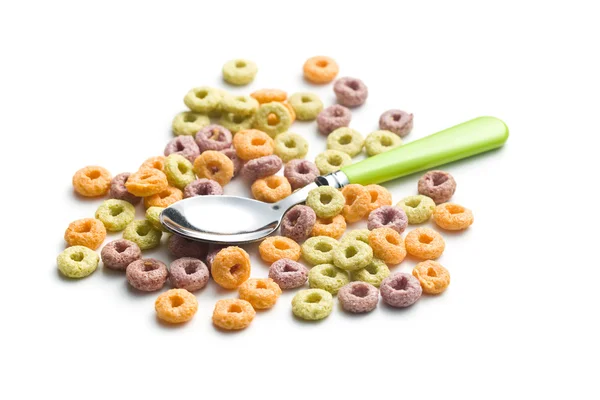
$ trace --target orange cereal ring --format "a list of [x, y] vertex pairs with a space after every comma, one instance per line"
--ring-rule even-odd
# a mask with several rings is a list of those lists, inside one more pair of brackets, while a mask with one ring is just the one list
[[278, 284], [274, 282], [272, 278], [266, 278], [258, 279], [254, 278], [248, 280], [241, 285], [239, 289], [239, 295], [240, 299], [248, 301], [252, 305], [254, 309], [267, 309], [274, 306], [282, 291]]
[[365, 186], [371, 197], [369, 207], [369, 212], [383, 206], [392, 206], [392, 196], [390, 192], [384, 187], [376, 184], [373, 184]]
[[259, 104], [263, 104], [273, 102], [284, 102], [287, 98], [287, 94], [285, 91], [277, 89], [262, 89], [254, 92], [249, 95], [259, 102]]
[[152, 168], [143, 168], [138, 171], [130, 175], [125, 184], [127, 191], [132, 194], [139, 197], [147, 197], [163, 191], [168, 187], [168, 181], [166, 175], [160, 170]]
[[240, 330], [249, 326], [256, 314], [255, 310], [248, 301], [240, 299], [224, 299], [218, 301], [215, 306], [212, 319], [214, 325], [222, 329], [229, 330]]
[[77, 245], [84, 246], [95, 251], [102, 244], [106, 237], [106, 230], [102, 222], [93, 218], [85, 218], [83, 219], [77, 220], [70, 223], [64, 234], [64, 238], [69, 246], [75, 246]]
[[277, 175], [273, 175], [259, 180], [257, 180], [252, 184], [251, 189], [253, 196], [257, 200], [269, 203], [274, 203], [290, 195], [292, 191], [291, 186], [285, 177]]
[[253, 159], [273, 154], [274, 150], [274, 140], [267, 134], [259, 130], [253, 129], [239, 131], [233, 138], [233, 145], [236, 151], [237, 156], [243, 160], [247, 161]]
[[214, 258], [211, 267], [211, 273], [215, 282], [225, 289], [234, 289], [238, 287], [249, 278], [251, 270], [249, 254], [239, 247], [234, 246], [230, 246], [219, 251]]
[[440, 234], [431, 228], [424, 227], [415, 229], [408, 233], [405, 239], [406, 251], [413, 256], [424, 260], [431, 259], [436, 259], [441, 256], [445, 248], [445, 244], [444, 240]]
[[[289, 113], [291, 118], [291, 122], [293, 123], [296, 119], [296, 115], [295, 111], [291, 105], [287, 101], [282, 103], [285, 106]], [[269, 122], [270, 125], [271, 123], [271, 121], [267, 121]], [[270, 118], [270, 115], [269, 116]]]
[[107, 169], [97, 166], [87, 166], [77, 171], [72, 178], [72, 184], [75, 191], [79, 194], [86, 197], [96, 197], [105, 195], [109, 190], [112, 177]]
[[195, 296], [185, 289], [171, 289], [159, 295], [155, 302], [155, 310], [158, 318], [169, 323], [182, 323], [191, 320], [197, 311], [198, 307], [198, 302]]
[[434, 222], [440, 227], [447, 230], [463, 230], [468, 228], [473, 223], [474, 219], [472, 211], [455, 203], [443, 203], [435, 207], [433, 214]]
[[262, 259], [269, 264], [284, 258], [293, 260], [294, 261], [298, 261], [301, 254], [301, 248], [296, 242], [289, 238], [282, 236], [271, 236], [263, 240], [259, 246], [259, 252]]
[[401, 263], [406, 256], [407, 252], [404, 241], [398, 232], [390, 228], [383, 227], [374, 229], [369, 233], [368, 240], [369, 244], [373, 250], [374, 257], [380, 259], [389, 265], [395, 265]]
[[418, 263], [412, 271], [412, 275], [418, 279], [420, 283], [424, 293], [431, 294], [439, 294], [446, 290], [446, 289], [450, 283], [450, 275], [447, 269], [437, 262], [429, 260]]
[[368, 190], [364, 186], [357, 184], [349, 184], [342, 189], [341, 192], [344, 196], [346, 201], [341, 213], [344, 217], [346, 221], [350, 223], [355, 222], [366, 216], [369, 212], [371, 201], [371, 196]]
[[166, 157], [164, 156], [157, 156], [149, 158], [140, 166], [139, 170], [146, 169], [146, 168], [155, 169], [162, 171], [164, 170], [164, 166]]
[[336, 62], [332, 58], [324, 56], [315, 56], [307, 60], [304, 65], [303, 68], [305, 78], [312, 83], [323, 84], [333, 81], [339, 72], [339, 68]]
[[181, 190], [172, 186], [168, 186], [167, 188], [159, 193], [149, 196], [144, 198], [144, 205], [146, 209], [152, 207], [158, 207], [165, 208], [169, 206], [174, 203], [183, 199], [183, 194]]
[[338, 215], [332, 218], [317, 218], [310, 235], [313, 236], [327, 236], [331, 237], [335, 239], [339, 239], [344, 233], [347, 225], [345, 220], [342, 215]]
[[233, 178], [234, 172], [234, 165], [231, 159], [221, 152], [210, 150], [204, 152], [195, 159], [193, 166], [194, 170], [199, 178], [203, 178], [210, 179], [217, 182], [222, 186], [225, 186]]

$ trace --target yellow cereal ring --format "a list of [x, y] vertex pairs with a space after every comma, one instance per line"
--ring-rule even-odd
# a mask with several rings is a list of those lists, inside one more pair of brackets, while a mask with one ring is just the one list
[[181, 190], [172, 186], [168, 186], [167, 188], [159, 193], [149, 196], [144, 198], [144, 205], [146, 209], [153, 207], [160, 207], [165, 208], [169, 206], [174, 203], [183, 199], [183, 194]]
[[239, 247], [234, 246], [230, 246], [219, 251], [212, 262], [211, 271], [212, 276], [215, 282], [225, 289], [234, 289], [238, 287], [249, 278], [251, 270], [250, 259], [248, 253]]
[[168, 187], [168, 181], [166, 175], [161, 170], [153, 168], [143, 168], [138, 171], [130, 175], [125, 184], [127, 191], [132, 194], [139, 197], [147, 197], [163, 191]]
[[223, 300], [219, 300], [215, 305], [212, 318], [214, 325], [222, 329], [229, 330], [240, 330], [249, 326], [256, 314], [255, 310], [248, 301], [240, 299], [225, 299]]
[[233, 145], [236, 151], [237, 156], [243, 160], [247, 161], [253, 159], [273, 154], [274, 150], [274, 141], [269, 135], [264, 132], [254, 129], [252, 129], [239, 131], [233, 138]]
[[454, 203], [444, 203], [437, 206], [436, 207], [433, 214], [434, 222], [440, 227], [447, 230], [463, 230], [468, 228], [473, 223], [474, 219], [472, 211], [464, 207]]
[[389, 265], [395, 265], [400, 263], [405, 259], [407, 252], [404, 241], [398, 232], [390, 228], [384, 227], [373, 229], [369, 234], [368, 241], [373, 251], [374, 257], [380, 259]]
[[287, 94], [285, 91], [277, 89], [262, 89], [254, 92], [249, 95], [259, 102], [259, 104], [263, 104], [273, 102], [284, 102], [287, 98]]
[[175, 324], [186, 322], [192, 319], [198, 308], [198, 302], [195, 296], [185, 289], [172, 289], [159, 295], [155, 302], [155, 309], [158, 318], [166, 322]]
[[434, 230], [429, 228], [424, 227], [415, 229], [408, 233], [405, 239], [406, 251], [413, 256], [425, 260], [439, 258], [445, 249], [445, 244], [444, 240], [440, 234]]
[[344, 233], [347, 225], [345, 220], [342, 215], [338, 215], [332, 218], [317, 218], [312, 230], [310, 236], [327, 236], [331, 237], [335, 239], [339, 239]]
[[77, 171], [72, 178], [72, 184], [75, 191], [79, 194], [86, 197], [93, 197], [104, 196], [109, 190], [112, 177], [109, 172], [105, 168], [97, 166], [88, 166]]
[[93, 218], [85, 218], [70, 223], [64, 234], [64, 238], [69, 246], [78, 246], [76, 245], [84, 246], [95, 251], [102, 244], [106, 237], [106, 231], [105, 227], [101, 221]]
[[291, 193], [291, 186], [285, 177], [277, 175], [273, 175], [265, 178], [256, 180], [251, 186], [251, 190], [254, 198], [260, 201], [270, 203], [274, 203], [290, 195]]
[[371, 200], [369, 206], [369, 212], [370, 212], [382, 206], [391, 206], [392, 202], [392, 196], [390, 192], [384, 187], [376, 184], [372, 184], [370, 185], [364, 186], [371, 196]]
[[446, 290], [446, 289], [450, 283], [450, 275], [447, 269], [443, 267], [439, 262], [428, 260], [417, 264], [411, 273], [419, 280], [424, 293], [431, 294], [439, 294]]
[[210, 179], [217, 182], [222, 186], [225, 186], [233, 178], [234, 172], [234, 166], [232, 160], [223, 153], [219, 151], [208, 150], [204, 152], [195, 159], [194, 164], [194, 170], [199, 178], [203, 178]]
[[364, 186], [357, 184], [350, 184], [341, 189], [341, 193], [345, 196], [346, 203], [341, 212], [347, 222], [351, 223], [359, 220], [368, 215], [371, 202], [371, 196], [368, 190]]
[[268, 263], [272, 263], [281, 259], [286, 258], [295, 261], [299, 260], [301, 253], [301, 247], [293, 240], [283, 236], [271, 236], [263, 240], [259, 246], [259, 252], [262, 259]]
[[257, 279], [256, 278], [248, 280], [241, 285], [239, 289], [239, 293], [240, 299], [248, 301], [252, 305], [254, 309], [267, 309], [273, 307], [282, 292], [281, 288], [270, 278]]

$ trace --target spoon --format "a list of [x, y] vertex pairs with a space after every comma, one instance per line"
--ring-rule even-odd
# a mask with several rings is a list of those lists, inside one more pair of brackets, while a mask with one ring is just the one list
[[350, 183], [366, 185], [384, 182], [501, 147], [506, 141], [509, 135], [507, 126], [499, 119], [492, 117], [479, 117], [356, 163], [342, 168], [338, 171], [318, 177], [315, 181], [278, 202], [270, 204], [247, 198], [234, 196], [197, 196], [177, 202], [163, 210], [160, 216], [161, 223], [170, 231], [189, 239], [224, 244], [239, 244], [257, 241], [276, 231], [285, 212], [294, 205], [304, 202], [309, 191], [321, 185], [327, 185], [337, 188], [341, 188]]

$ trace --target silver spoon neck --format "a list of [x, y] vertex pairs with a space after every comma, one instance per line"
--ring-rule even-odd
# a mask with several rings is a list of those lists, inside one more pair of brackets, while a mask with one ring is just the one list
[[347, 175], [340, 170], [339, 170], [332, 173], [322, 176], [317, 177], [315, 181], [319, 187], [324, 185], [331, 186], [338, 189], [342, 188], [350, 183]]
[[317, 177], [314, 182], [296, 191], [287, 197], [272, 205], [273, 210], [281, 210], [285, 211], [294, 206], [305, 201], [310, 191], [316, 187], [325, 185], [334, 187], [335, 188], [341, 188], [349, 183], [347, 176], [342, 171], [337, 171], [326, 175]]

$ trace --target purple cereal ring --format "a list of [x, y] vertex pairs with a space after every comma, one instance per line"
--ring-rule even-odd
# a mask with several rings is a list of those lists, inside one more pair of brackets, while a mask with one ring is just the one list
[[406, 228], [408, 224], [408, 219], [404, 210], [399, 207], [389, 206], [382, 206], [369, 213], [367, 229], [371, 230], [384, 227], [390, 228], [401, 234]]
[[316, 221], [316, 215], [313, 209], [307, 206], [301, 205], [296, 205], [286, 212], [282, 220], [280, 229], [282, 235], [287, 237], [297, 242], [301, 242], [310, 236], [310, 234]]
[[168, 276], [168, 271], [166, 265], [160, 261], [152, 258], [148, 258], [146, 259], [140, 259], [129, 264], [126, 270], [126, 278], [130, 285], [139, 290], [149, 292], [161, 289], [164, 285]]
[[379, 120], [379, 125], [380, 129], [390, 131], [396, 134], [401, 137], [404, 137], [410, 133], [413, 127], [413, 115], [401, 110], [388, 110], [382, 114]]
[[169, 277], [172, 287], [185, 289], [191, 292], [204, 288], [209, 280], [209, 271], [206, 265], [199, 259], [188, 257], [184, 257], [176, 260], [171, 263], [169, 269]]
[[168, 240], [167, 247], [168, 245], [168, 249], [173, 256], [177, 258], [190, 257], [199, 259], [203, 259], [206, 255], [208, 250], [208, 245], [205, 243], [195, 241], [187, 239], [179, 235], [173, 234]]
[[315, 181], [315, 180], [320, 174], [319, 170], [313, 162], [307, 160], [295, 159], [290, 161], [285, 165], [284, 174], [291, 186], [293, 191], [294, 190], [301, 188]]
[[141, 250], [137, 244], [131, 241], [124, 239], [118, 239], [120, 240], [115, 240], [108, 243], [101, 249], [101, 258], [104, 265], [108, 268], [116, 270], [125, 270], [129, 264], [140, 259], [142, 255]]
[[341, 105], [337, 104], [326, 108], [319, 113], [317, 120], [318, 129], [321, 134], [327, 135], [333, 131], [341, 127], [348, 127], [352, 117], [351, 112], [349, 109]]
[[334, 84], [333, 88], [339, 104], [349, 107], [356, 107], [362, 105], [366, 100], [368, 96], [368, 90], [366, 85], [361, 80], [356, 78], [345, 77], [337, 80]]
[[269, 155], [250, 160], [242, 167], [240, 174], [246, 180], [253, 182], [258, 179], [264, 178], [276, 174], [281, 168], [283, 164], [281, 158], [276, 155]]
[[235, 177], [243, 166], [243, 162], [237, 155], [236, 150], [232, 148], [228, 148], [220, 151], [227, 156], [229, 158], [230, 158], [233, 163], [234, 167], [234, 175]]
[[435, 171], [430, 171], [421, 177], [418, 183], [418, 193], [431, 198], [437, 204], [448, 202], [453, 195], [456, 189], [456, 182], [451, 174], [447, 172], [439, 170], [433, 170]]
[[195, 137], [195, 139], [201, 153], [208, 150], [220, 151], [231, 147], [232, 143], [232, 135], [230, 131], [222, 126], [214, 124], [205, 127], [198, 131]]
[[218, 252], [228, 246], [215, 246], [215, 247], [211, 249], [208, 253], [206, 257], [206, 261], [205, 263], [209, 271], [210, 272], [212, 268], [212, 264], [214, 260], [214, 259]]
[[200, 153], [200, 150], [194, 139], [190, 136], [187, 136], [179, 136], [171, 140], [166, 146], [164, 150], [164, 155], [167, 156], [171, 154], [179, 154], [187, 159], [192, 163], [193, 163]]
[[274, 262], [270, 267], [268, 277], [278, 284], [281, 289], [292, 289], [297, 288], [305, 284], [308, 279], [308, 269], [303, 265], [290, 259], [283, 258]]
[[125, 184], [131, 174], [127, 172], [121, 173], [115, 176], [111, 181], [109, 194], [109, 198], [123, 200], [128, 202], [134, 205], [141, 201], [141, 197], [134, 196], [134, 195], [127, 191]]
[[380, 285], [380, 291], [384, 302], [393, 307], [407, 307], [415, 303], [420, 297], [422, 293], [422, 289], [419, 280], [410, 274], [406, 273], [396, 273], [385, 278]]
[[217, 182], [210, 179], [202, 178], [194, 181], [185, 186], [183, 193], [184, 198], [199, 196], [214, 195], [223, 195], [223, 189], [221, 185]]
[[338, 292], [338, 298], [343, 309], [352, 313], [362, 313], [369, 312], [375, 309], [379, 300], [379, 290], [374, 286], [365, 282], [355, 281], [357, 282], [352, 282], [342, 287]]

